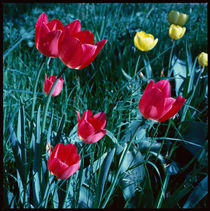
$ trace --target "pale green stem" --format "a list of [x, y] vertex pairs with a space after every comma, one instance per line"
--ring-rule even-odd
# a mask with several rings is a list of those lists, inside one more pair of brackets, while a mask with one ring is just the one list
[[46, 118], [49, 105], [53, 91], [57, 83], [64, 72], [65, 72], [66, 66], [64, 66], [64, 67], [60, 73], [58, 75], [56, 79], [51, 88], [50, 92], [47, 97], [46, 105], [45, 106], [44, 115], [42, 127], [42, 134], [44, 131], [46, 122]]
[[31, 118], [32, 120], [34, 116], [34, 112], [36, 100], [36, 93], [37, 87], [39, 80], [41, 72], [45, 63], [45, 61], [46, 57], [44, 57], [39, 70], [36, 76], [36, 78], [34, 86], [33, 95], [32, 110], [31, 114]]
[[175, 40], [173, 40], [172, 46], [169, 59], [168, 72], [168, 77], [170, 77], [172, 72], [171, 66], [172, 60], [173, 51], [175, 44]]

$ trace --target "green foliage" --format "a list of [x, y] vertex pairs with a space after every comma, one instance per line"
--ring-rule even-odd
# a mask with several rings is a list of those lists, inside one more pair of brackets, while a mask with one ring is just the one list
[[[78, 3], [67, 4], [57, 3], [53, 4], [41, 3], [3, 3], [3, 197], [3, 208], [116, 208], [206, 208], [208, 191], [207, 185], [208, 175], [208, 129], [208, 68], [202, 70], [197, 61], [198, 54], [203, 51], [207, 53], [207, 4], [201, 3]], [[89, 30], [93, 32], [96, 42], [107, 39], [107, 43], [92, 64], [81, 70], [71, 70], [67, 68], [62, 76], [65, 80], [63, 89], [59, 96], [52, 98], [46, 109], [47, 97], [43, 91], [44, 75], [58, 75], [65, 66], [58, 58], [46, 58], [36, 48], [34, 42], [34, 32], [37, 19], [42, 12], [46, 13], [49, 20], [60, 19], [65, 25], [77, 19], [81, 21], [82, 30]], [[151, 79], [156, 82], [162, 79], [169, 79], [171, 86], [171, 96], [175, 98], [179, 96], [185, 97], [187, 101], [176, 116], [167, 121], [161, 123], [155, 123], [149, 120], [145, 122], [138, 109], [138, 104], [141, 96], [147, 84]], [[50, 153], [46, 146], [51, 146], [52, 150], [57, 143], [72, 143], [76, 145], [81, 158], [79, 170], [68, 179], [63, 181], [52, 176], [47, 167], [47, 163]], [[103, 111], [107, 114], [106, 137], [94, 144], [84, 145], [77, 135], [77, 123], [76, 110], [82, 114], [87, 108], [96, 113]], [[172, 43], [168, 33], [169, 24], [166, 17], [171, 9], [180, 11], [189, 15], [189, 19], [186, 25], [186, 32], [182, 39]], [[133, 40], [136, 32], [141, 30], [152, 34], [158, 39], [158, 43], [151, 51], [144, 53], [135, 48]]]

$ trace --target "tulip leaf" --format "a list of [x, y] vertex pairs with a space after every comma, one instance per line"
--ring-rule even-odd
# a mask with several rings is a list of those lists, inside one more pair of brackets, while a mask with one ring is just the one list
[[132, 80], [132, 77], [126, 73], [123, 69], [123, 67], [121, 70], [123, 74], [128, 81]]
[[174, 55], [172, 59], [173, 71], [175, 79], [175, 86], [176, 96], [182, 95], [184, 83], [186, 78], [186, 63], [183, 61], [179, 59]]
[[37, 207], [37, 206], [40, 202], [40, 196], [41, 192], [40, 185], [40, 180], [39, 176], [40, 164], [41, 161], [40, 160], [41, 156], [40, 151], [40, 140], [41, 134], [40, 121], [40, 117], [41, 107], [39, 106], [37, 114], [36, 131], [36, 136], [34, 139], [32, 136], [33, 148], [33, 155], [34, 153], [33, 160], [33, 171], [32, 169], [33, 177], [33, 181], [32, 185], [34, 198], [33, 196], [34, 204], [34, 206]]
[[114, 136], [110, 131], [106, 129], [106, 134], [112, 141], [116, 147], [116, 153], [119, 154], [123, 151], [124, 148], [119, 144], [117, 140]]
[[93, 207], [99, 208], [103, 193], [105, 182], [107, 178], [108, 172], [112, 161], [115, 153], [115, 148], [111, 150], [107, 155], [102, 165], [99, 178], [99, 183], [97, 187], [96, 193], [96, 197], [94, 206]]
[[48, 130], [47, 137], [47, 141], [50, 145], [51, 144], [51, 140], [52, 128], [53, 117], [53, 113], [52, 112], [50, 124]]
[[[121, 169], [122, 175], [123, 175], [121, 180], [120, 182], [122, 189], [123, 196], [125, 200], [128, 200], [134, 197], [135, 197], [135, 193], [138, 189], [142, 180], [144, 179], [145, 172], [144, 163], [144, 159], [141, 153], [140, 152], [133, 149], [132, 151], [128, 151], [125, 156], [125, 158], [122, 164]], [[130, 167], [134, 166], [137, 165], [137, 167], [133, 168]]]
[[191, 193], [183, 206], [183, 208], [195, 208], [197, 204], [198, 204], [200, 200], [208, 194], [208, 174], [194, 189]]
[[208, 129], [207, 128], [207, 124], [202, 122], [192, 121], [187, 121], [186, 124], [186, 126], [182, 134], [184, 138], [186, 141], [194, 143], [194, 145], [190, 144], [188, 144], [184, 143], [184, 147], [188, 150], [194, 155], [200, 150], [200, 147], [197, 147], [196, 144], [199, 145], [203, 146], [205, 143]]

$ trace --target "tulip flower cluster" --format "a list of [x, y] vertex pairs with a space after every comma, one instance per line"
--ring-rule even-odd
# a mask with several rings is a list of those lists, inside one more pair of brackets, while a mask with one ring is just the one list
[[[90, 64], [94, 60], [105, 44], [108, 40], [104, 40], [94, 43], [94, 36], [92, 32], [87, 30], [81, 31], [81, 24], [79, 20], [76, 20], [64, 26], [60, 20], [56, 19], [49, 21], [47, 15], [43, 12], [39, 17], [36, 23], [35, 30], [35, 46], [40, 52], [46, 56], [56, 58], [54, 57], [59, 57], [64, 64], [68, 67], [74, 69], [80, 69], [84, 68]], [[46, 94], [49, 94], [51, 88], [56, 78], [55, 76], [51, 76], [48, 80], [45, 75], [44, 90]], [[61, 77], [59, 83], [55, 87], [52, 96], [56, 96], [60, 94], [63, 86], [63, 80]]]

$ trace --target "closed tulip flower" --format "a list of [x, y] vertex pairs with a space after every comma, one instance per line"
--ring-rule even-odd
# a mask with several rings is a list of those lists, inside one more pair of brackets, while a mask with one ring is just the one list
[[183, 37], [184, 33], [185, 33], [186, 29], [187, 28], [176, 25], [172, 24], [169, 29], [169, 35], [172, 39], [177, 40]]
[[75, 20], [74, 22], [67, 24], [64, 28], [64, 30], [59, 40], [59, 44], [58, 48], [59, 56], [63, 63], [70, 68], [77, 69], [81, 69], [89, 65], [96, 57], [103, 47], [107, 41], [108, 40], [103, 40], [96, 43], [94, 43], [94, 36], [92, 32], [87, 30], [81, 31], [81, 25], [79, 20]]
[[91, 144], [96, 142], [103, 138], [106, 133], [106, 129], [104, 129], [106, 124], [106, 117], [105, 113], [101, 112], [94, 115], [94, 117], [92, 111], [88, 110], [84, 112], [81, 118], [79, 113], [77, 110], [78, 124], [77, 129], [77, 133], [80, 139], [84, 141], [84, 143], [86, 143]]
[[168, 15], [168, 20], [170, 24], [176, 24], [174, 25], [184, 26], [188, 20], [189, 16], [187, 14], [181, 13], [177, 11], [171, 10]]
[[35, 30], [35, 45], [38, 50], [43, 54], [46, 56], [51, 57], [58, 57], [58, 41], [62, 32], [63, 28], [63, 25], [60, 20], [56, 19], [54, 19], [49, 22], [48, 21], [47, 15], [44, 13], [42, 13], [39, 17], [36, 23]]
[[153, 80], [151, 80], [147, 86], [139, 102], [139, 110], [142, 115], [147, 119], [150, 119], [154, 121], [161, 122], [165, 121], [172, 117], [178, 112], [185, 102], [187, 100], [183, 97], [179, 96], [175, 99], [170, 97], [171, 88], [168, 80], [161, 80], [155, 84]]
[[158, 41], [157, 37], [154, 41], [154, 36], [150, 34], [148, 34], [142, 31], [139, 32], [137, 32], [134, 38], [134, 43], [136, 47], [137, 48], [142, 51], [148, 51], [154, 48]]
[[198, 63], [203, 67], [208, 66], [208, 54], [203, 52], [198, 56]]
[[67, 144], [67, 145], [60, 143], [58, 143], [52, 153], [51, 153], [47, 163], [47, 166], [51, 174], [56, 176], [58, 180], [59, 179], [63, 179], [61, 180], [67, 179], [78, 170], [80, 166], [79, 162], [80, 160], [80, 156], [77, 152], [77, 150], [76, 146], [72, 143]]
[[[51, 88], [57, 77], [58, 76], [51, 76], [48, 78], [47, 79], [47, 74], [45, 74], [45, 77], [44, 90], [47, 95], [50, 93]], [[62, 77], [61, 76], [55, 87], [53, 91], [52, 96], [58, 96], [62, 90], [64, 81]]]

